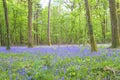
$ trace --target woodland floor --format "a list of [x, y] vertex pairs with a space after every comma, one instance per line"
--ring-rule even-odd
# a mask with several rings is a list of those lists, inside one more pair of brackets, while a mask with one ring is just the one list
[[0, 80], [120, 80], [120, 56], [120, 49], [109, 49], [110, 44], [98, 44], [98, 52], [95, 52], [91, 53], [91, 50], [89, 45], [84, 46], [80, 45], [62, 45], [44, 46], [46, 45], [40, 46], [36, 46], [33, 48], [27, 48], [26, 46], [22, 47], [15, 46], [11, 47], [11, 50], [7, 51], [5, 47], [0, 47]]

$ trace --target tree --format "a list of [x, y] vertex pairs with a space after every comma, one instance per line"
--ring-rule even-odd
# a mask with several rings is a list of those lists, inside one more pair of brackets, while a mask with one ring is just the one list
[[112, 36], [112, 46], [110, 47], [115, 48], [116, 48], [120, 47], [119, 35], [117, 23], [117, 18], [116, 9], [115, 0], [109, 0], [109, 4], [110, 12], [111, 22]]
[[117, 4], [117, 16], [118, 24], [119, 32], [118, 30], [119, 34], [119, 39], [120, 37], [120, 2], [115, 3]]
[[[44, 44], [48, 44], [49, 42], [53, 44], [59, 44], [57, 43], [64, 44], [76, 44], [89, 43], [89, 34], [87, 30], [86, 18], [85, 13], [85, 5], [84, 0], [57, 0], [53, 1], [53, 4], [50, 4], [50, 7], [44, 5], [44, 6], [39, 4], [40, 2], [39, 0], [31, 0], [30, 2], [32, 1], [32, 20], [31, 26], [33, 23], [33, 25], [30, 31], [32, 36], [33, 37], [29, 37], [32, 41], [29, 41], [30, 45], [32, 43], [32, 45]], [[13, 45], [24, 45], [27, 43], [28, 43], [28, 30], [31, 28], [28, 28], [28, 3], [27, 1], [29, 0], [6, 0], [7, 5], [9, 8], [9, 20], [10, 28], [9, 26], [10, 38], [10, 44]], [[110, 43], [111, 41], [111, 27], [108, 27], [111, 25], [109, 19], [110, 17], [108, 9], [109, 9], [109, 1], [105, 0], [90, 0], [92, 1], [87, 0], [89, 1], [90, 12], [92, 17], [92, 26], [94, 26], [94, 36], [97, 42], [97, 43], [101, 43], [105, 42]], [[0, 39], [2, 44], [1, 45], [1, 46], [5, 46], [7, 43], [7, 34], [5, 25], [4, 20], [3, 0], [1, 0], [0, 3], [1, 4], [0, 7], [0, 20], [2, 29], [0, 29], [0, 33], [2, 36]], [[49, 24], [49, 29], [48, 28], [48, 8], [50, 11], [49, 15], [50, 19]], [[119, 13], [119, 9], [117, 9], [118, 15]], [[49, 39], [48, 41], [48, 37], [49, 35]], [[119, 24], [119, 20], [118, 23], [116, 24]], [[118, 2], [118, 0], [115, 1]], [[33, 32], [32, 30], [33, 28]]]
[[[16, 21], [17, 17], [17, 10], [14, 10], [13, 8], [13, 19], [14, 21], [13, 26], [14, 26], [12, 30], [13, 30], [11, 35], [11, 39], [12, 37], [13, 39], [11, 43], [11, 44], [14, 44], [15, 46], [16, 42], [16, 36], [13, 35], [16, 35], [17, 30], [16, 26], [17, 20]], [[12, 42], [13, 42], [14, 43], [12, 43]]]
[[2, 31], [1, 20], [0, 23], [0, 46], [2, 46]]
[[29, 49], [31, 47], [33, 47], [32, 36], [32, 0], [28, 0], [28, 45]]
[[92, 51], [97, 51], [97, 47], [96, 43], [93, 32], [93, 26], [91, 20], [90, 10], [89, 7], [88, 0], [85, 0], [85, 4], [86, 12], [86, 17], [88, 25], [90, 38], [91, 50]]
[[39, 15], [41, 11], [40, 12], [41, 6], [41, 5], [36, 3], [35, 5], [34, 3], [34, 32], [35, 30], [34, 37], [34, 44], [39, 45], [39, 33], [38, 30], [39, 32], [38, 28], [39, 30], [38, 26], [39, 22], [38, 23], [39, 19]]
[[50, 30], [50, 10], [51, 4], [51, 0], [49, 0], [48, 7], [48, 27], [47, 31], [48, 39], [48, 44], [50, 47], [51, 43], [51, 39], [50, 35], [51, 37]]
[[10, 50], [10, 37], [9, 24], [8, 15], [8, 11], [7, 7], [6, 0], [3, 0], [4, 13], [6, 26], [7, 36], [7, 45], [6, 49], [9, 50]]
[[19, 28], [20, 32], [19, 30], [20, 40], [20, 45], [23, 44], [23, 39], [22, 28], [21, 27], [23, 26], [20, 26]]
[[103, 42], [105, 43], [106, 41], [106, 31], [107, 25], [106, 27], [107, 21], [107, 17], [106, 19], [107, 14], [107, 10], [108, 8], [106, 4], [108, 3], [105, 1], [100, 2], [103, 4], [101, 5], [104, 11], [101, 12], [103, 13], [99, 16], [102, 18], [101, 25], [102, 29], [101, 27], [102, 31]]

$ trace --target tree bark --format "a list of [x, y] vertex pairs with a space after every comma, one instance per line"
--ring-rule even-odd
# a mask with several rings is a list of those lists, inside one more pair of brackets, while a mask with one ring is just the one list
[[36, 26], [36, 37], [37, 45], [39, 45], [39, 40], [38, 27], [38, 20], [39, 14], [39, 10], [37, 10], [36, 17], [36, 23], [37, 21]]
[[22, 26], [18, 27], [20, 28], [19, 31], [20, 29], [19, 33], [20, 37], [20, 45], [24, 44], [23, 43], [23, 37], [22, 30]]
[[96, 42], [94, 37], [93, 28], [92, 22], [91, 19], [90, 11], [89, 7], [88, 0], [85, 0], [85, 4], [86, 12], [86, 17], [88, 25], [89, 32], [90, 38], [91, 47], [91, 51], [94, 52], [94, 51], [97, 52], [97, 47]]
[[51, 38], [50, 35], [51, 37], [50, 30], [50, 10], [51, 4], [51, 0], [49, 0], [48, 9], [48, 28], [47, 32], [48, 36], [48, 45], [51, 46]]
[[16, 37], [17, 36], [13, 36], [16, 34], [16, 28], [17, 30], [16, 25], [16, 21], [17, 15], [16, 10], [13, 9], [13, 15], [14, 21], [14, 25], [12, 30], [13, 30], [11, 34], [11, 44], [16, 45], [17, 44], [16, 40], [17, 42]]
[[101, 27], [102, 31], [102, 34], [104, 44], [106, 41], [106, 36], [107, 24], [107, 20], [106, 15], [107, 15], [106, 11], [107, 11], [106, 5], [103, 1], [102, 4], [104, 10], [104, 14], [99, 16], [102, 18], [101, 25], [102, 29]]
[[0, 23], [0, 46], [2, 46], [2, 31], [1, 20]]
[[7, 7], [6, 0], [3, 0], [4, 13], [5, 17], [6, 28], [7, 34], [7, 45], [6, 49], [9, 50], [10, 50], [10, 37], [9, 24], [8, 15], [8, 11]]
[[118, 26], [119, 32], [118, 30], [119, 34], [119, 39], [120, 37], [120, 9], [119, 11], [120, 7], [120, 2], [117, 2], [117, 14]]
[[102, 22], [102, 26], [101, 24], [102, 28], [102, 33], [103, 41], [105, 44], [106, 40], [106, 22], [105, 17]]
[[33, 47], [32, 36], [32, 0], [28, 0], [28, 46], [29, 48]]
[[115, 0], [109, 0], [109, 4], [110, 12], [111, 22], [112, 36], [112, 46], [110, 47], [114, 48], [118, 48], [120, 46], [119, 35], [117, 23], [117, 16], [116, 9]]
[[[34, 37], [34, 45], [36, 45], [36, 40], [37, 42], [36, 37], [36, 12], [34, 15], [34, 25], [33, 23], [34, 27], [34, 32], [35, 30]], [[36, 10], [36, 7], [35, 8]]]
[[118, 13], [118, 26], [119, 32], [118, 30], [119, 34], [119, 39], [120, 37], [120, 13]]
[[38, 7], [34, 7], [36, 8], [36, 13], [34, 15], [34, 21], [35, 19], [34, 28], [35, 32], [34, 37], [34, 43], [37, 45], [39, 45], [39, 39], [38, 28], [38, 24], [39, 12], [39, 5], [38, 4], [34, 5]]

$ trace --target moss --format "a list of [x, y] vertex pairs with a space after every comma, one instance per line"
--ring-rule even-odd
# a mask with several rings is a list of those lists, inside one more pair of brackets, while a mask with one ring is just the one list
[[28, 43], [28, 48], [32, 48], [33, 46], [33, 44], [32, 43]]

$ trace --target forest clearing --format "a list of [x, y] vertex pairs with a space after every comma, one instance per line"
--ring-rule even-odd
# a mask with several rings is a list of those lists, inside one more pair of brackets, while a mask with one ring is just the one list
[[120, 22], [120, 0], [0, 0], [0, 80], [120, 80]]

